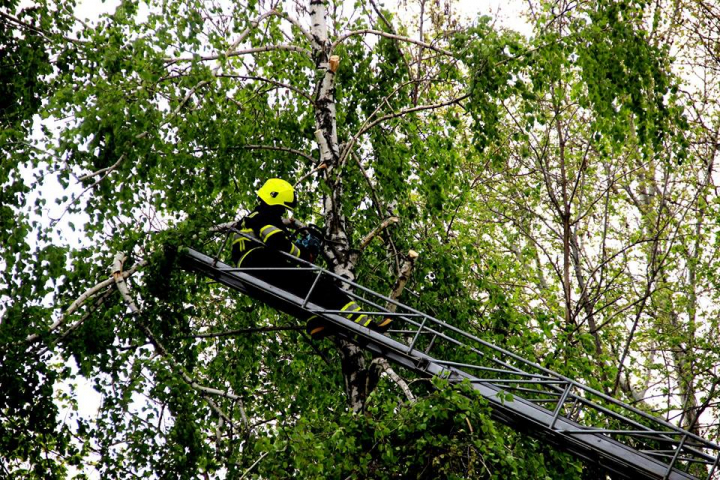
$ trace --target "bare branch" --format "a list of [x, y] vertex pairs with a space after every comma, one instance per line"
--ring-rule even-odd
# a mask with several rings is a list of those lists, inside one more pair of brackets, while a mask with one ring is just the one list
[[246, 470], [240, 478], [239, 480], [240, 480], [244, 479], [251, 470], [261, 461], [270, 453], [268, 452], [263, 452], [263, 454]]
[[125, 254], [120, 252], [116, 254], [113, 262], [112, 271], [112, 278], [121, 295], [133, 314], [138, 313], [139, 309], [130, 295], [122, 270], [122, 265], [127, 257]]
[[92, 306], [83, 317], [71, 325], [63, 332], [50, 342], [46, 348], [48, 349], [64, 339], [83, 324], [90, 316], [95, 311], [109, 298], [112, 293], [112, 287], [108, 286], [105, 290], [102, 295], [100, 295]]
[[321, 170], [323, 170], [327, 168], [327, 164], [323, 163], [318, 166], [303, 176], [295, 182], [294, 187], [295, 187], [301, 183], [308, 177], [313, 174]]
[[[414, 268], [417, 259], [419, 255], [416, 251], [410, 250], [402, 265], [397, 279], [389, 296], [390, 299], [397, 300], [402, 293], [407, 283]], [[397, 305], [393, 303], [387, 304], [387, 309], [392, 312], [396, 312]]]
[[361, 242], [359, 248], [360, 251], [363, 251], [376, 236], [384, 230], [391, 225], [399, 222], [399, 217], [392, 216], [386, 219], [378, 226], [364, 237]]
[[269, 11], [262, 14], [250, 22], [251, 26], [242, 32], [229, 48], [226, 53], [227, 54], [235, 50], [244, 40], [251, 33], [253, 29], [257, 28], [260, 22], [266, 18], [272, 15], [277, 12]]
[[[113, 165], [82, 176], [77, 179], [81, 182], [87, 180], [99, 175], [105, 174], [103, 178], [112, 171], [116, 169], [122, 162], [127, 156], [123, 153]], [[100, 182], [96, 182], [93, 186], [94, 186]]]
[[330, 52], [333, 52], [337, 46], [345, 40], [353, 36], [362, 35], [376, 35], [396, 40], [421, 46], [450, 57], [454, 57], [453, 53], [449, 51], [421, 41], [415, 40], [411, 38], [385, 32], [380, 30], [368, 29], [363, 29], [361, 30], [351, 31], [339, 37], [330, 47]]
[[416, 399], [405, 380], [397, 374], [384, 357], [377, 357], [371, 362], [378, 366], [380, 371], [388, 375], [388, 376], [402, 391], [409, 402], [413, 403]]
[[188, 91], [188, 92], [180, 103], [172, 113], [173, 116], [178, 114], [179, 112], [189, 100], [192, 95], [200, 88], [205, 85], [206, 85], [210, 82], [206, 80], [204, 80], [199, 82]]
[[[399, 275], [391, 292], [389, 298], [396, 301], [401, 295], [414, 267], [416, 261], [419, 255], [416, 251], [410, 250], [399, 271]], [[402, 390], [409, 402], [414, 402], [415, 398], [406, 381], [395, 372], [386, 359], [382, 357], [378, 357], [371, 362], [380, 369], [380, 371], [386, 373], [391, 380]], [[388, 311], [395, 312], [398, 306], [392, 302], [387, 305]]]
[[294, 149], [285, 147], [281, 147], [266, 145], [244, 145], [242, 148], [248, 149], [281, 151], [295, 154], [304, 158], [308, 160], [312, 165], [317, 164], [318, 160], [307, 154], [299, 150]]
[[280, 44], [278, 45], [271, 45], [234, 51], [219, 55], [214, 55], [187, 57], [169, 58], [165, 58], [164, 62], [171, 65], [178, 63], [197, 61], [211, 61], [223, 58], [247, 55], [258, 53], [274, 51], [288, 51], [300, 53], [311, 59], [311, 52], [308, 50], [294, 45]]

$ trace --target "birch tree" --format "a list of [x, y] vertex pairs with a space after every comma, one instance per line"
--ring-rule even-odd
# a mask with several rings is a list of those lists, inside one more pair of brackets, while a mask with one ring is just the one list
[[[17, 390], [2, 406], [3, 473], [33, 478], [61, 477], [92, 466], [102, 478], [211, 476], [365, 477], [477, 475], [497, 469], [509, 472], [568, 471], [569, 459], [532, 440], [496, 429], [484, 405], [467, 392], [411, 377], [341, 341], [310, 343], [298, 321], [177, 268], [174, 256], [181, 245], [206, 251], [220, 247], [222, 226], [237, 220], [254, 205], [254, 190], [267, 176], [300, 180], [298, 218], [321, 224], [328, 239], [324, 252], [331, 270], [385, 293], [416, 275], [442, 279], [442, 290], [414, 285], [425, 301], [462, 290], [462, 257], [433, 239], [447, 231], [466, 191], [455, 167], [458, 146], [471, 140], [464, 132], [463, 103], [473, 95], [466, 61], [483, 41], [502, 60], [506, 43], [519, 44], [519, 36], [495, 31], [487, 20], [469, 31], [459, 23], [449, 3], [420, 1], [418, 17], [403, 20], [373, 1], [355, 5], [312, 0], [307, 2], [123, 2], [98, 20], [73, 19], [69, 5], [36, 9], [39, 27], [28, 22], [29, 13], [13, 4], [1, 12], [15, 32], [3, 40], [45, 38], [50, 68], [43, 66], [44, 97], [22, 110], [26, 131], [33, 112], [49, 120], [31, 145], [33, 156], [15, 156], [10, 178], [29, 172], [28, 193], [10, 212], [22, 227], [10, 229], [2, 295], [2, 391]], [[461, 295], [441, 307], [466, 322], [472, 312]], [[89, 414], [77, 381], [98, 392], [98, 411]], [[410, 274], [411, 248], [432, 259]], [[492, 89], [473, 90], [492, 109]], [[77, 229], [82, 245], [69, 245], [70, 230]], [[32, 232], [39, 235], [35, 246], [20, 239]], [[53, 31], [51, 17], [65, 20]]]
[[[707, 49], [712, 35], [707, 29], [718, 18], [706, 4], [658, 4], [651, 8], [641, 2], [600, 2], [579, 6], [563, 2], [536, 2], [530, 11], [539, 24], [533, 58], [522, 78], [527, 78], [528, 93], [505, 102], [507, 135], [496, 147], [508, 161], [491, 170], [475, 160], [467, 166], [476, 172], [472, 190], [488, 209], [475, 209], [475, 222], [462, 229], [462, 235], [476, 234], [483, 249], [495, 253], [478, 263], [478, 269], [493, 273], [488, 281], [532, 320], [510, 319], [552, 341], [548, 343], [528, 334], [528, 342], [509, 339], [509, 345], [542, 358], [548, 364], [586, 382], [704, 435], [716, 434], [715, 414], [709, 410], [717, 393], [714, 381], [715, 348], [708, 332], [715, 328], [713, 290], [701, 272], [714, 270], [714, 229], [707, 223], [715, 194], [713, 139], [716, 95], [713, 57]], [[693, 18], [691, 32], [683, 30], [680, 11]], [[506, 333], [507, 325], [497, 321], [491, 329]]]
[[[2, 234], [0, 388], [18, 393], [0, 399], [0, 472], [24, 478], [64, 478], [86, 465], [104, 478], [142, 477], [463, 478], [583, 478], [599, 472], [533, 439], [490, 421], [487, 406], [467, 389], [419, 378], [340, 340], [309, 341], [301, 322], [177, 267], [177, 250], [186, 245], [211, 254], [220, 251], [226, 227], [254, 207], [256, 189], [268, 176], [298, 181], [297, 221], [320, 224], [327, 241], [323, 250], [330, 270], [705, 435], [716, 435], [716, 276], [714, 159], [717, 153], [715, 7], [703, 1], [686, 2], [690, 23], [682, 23], [676, 5], [629, 0], [588, 2], [534, 1], [527, 4], [533, 37], [499, 28], [493, 18], [461, 19], [452, 2], [424, 0], [385, 7], [378, 2], [276, 1], [221, 2], [186, 0], [142, 3], [123, 1], [98, 20], [75, 19], [70, 5], [61, 2], [24, 11], [14, 3], [3, 7], [3, 68], [12, 78], [3, 105]], [[678, 58], [702, 69], [701, 82], [686, 82]], [[97, 412], [87, 410], [82, 384], [97, 391]], [[464, 352], [438, 349], [434, 355], [458, 359]]]

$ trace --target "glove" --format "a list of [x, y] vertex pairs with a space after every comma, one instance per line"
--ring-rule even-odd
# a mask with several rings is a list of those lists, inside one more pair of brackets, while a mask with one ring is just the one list
[[301, 250], [302, 256], [312, 262], [316, 259], [320, 251], [321, 245], [321, 241], [316, 237], [310, 233], [306, 233], [303, 237], [300, 238], [295, 241], [295, 245]]

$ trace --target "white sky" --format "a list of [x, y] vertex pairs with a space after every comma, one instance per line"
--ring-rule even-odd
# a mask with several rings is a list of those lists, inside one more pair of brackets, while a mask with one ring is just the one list
[[[526, 5], [522, 0], [452, 0], [452, 12], [463, 17], [474, 18], [480, 15], [487, 15], [492, 17], [497, 21], [498, 25], [516, 30], [526, 35], [531, 35], [531, 26], [521, 17]], [[77, 17], [83, 20], [92, 20], [105, 13], [112, 13], [118, 4], [120, 0], [105, 0], [101, 2], [97, 0], [79, 0], [76, 12]], [[380, 4], [388, 8], [397, 3], [403, 2], [405, 0], [380, 0]], [[22, 0], [21, 4], [31, 4], [36, 3], [29, 0]], [[449, 0], [439, 0], [444, 3]]]

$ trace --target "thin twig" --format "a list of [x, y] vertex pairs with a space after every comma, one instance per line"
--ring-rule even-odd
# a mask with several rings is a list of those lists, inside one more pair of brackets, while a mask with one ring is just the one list
[[270, 326], [266, 327], [260, 327], [240, 329], [222, 332], [214, 332], [177, 337], [182, 339], [203, 338], [215, 338], [238, 335], [256, 333], [260, 333], [282, 331], [299, 331], [304, 330], [305, 327], [301, 326]]
[[306, 99], [312, 104], [314, 104], [314, 101], [312, 97], [298, 88], [291, 85], [268, 78], [260, 76], [243, 75], [233, 74], [216, 74], [215, 76], [218, 78], [230, 78], [244, 80], [253, 80], [260, 81], [272, 84], [289, 90], [296, 93]]
[[281, 151], [295, 154], [304, 158], [308, 160], [313, 165], [319, 161], [308, 154], [299, 150], [285, 147], [281, 147], [266, 145], [245, 145], [241, 147], [243, 148], [253, 150], [253, 149], [262, 150], [266, 150]]
[[[0, 11], [0, 17], [7, 19], [9, 21], [38, 34], [49, 40], [55, 35], [45, 31], [29, 24], [23, 21], [18, 18], [4, 12]], [[88, 41], [67, 37], [63, 35], [62, 38], [70, 42], [78, 44], [85, 44], [89, 43]]]
[[300, 53], [311, 59], [313, 54], [308, 50], [294, 45], [281, 44], [277, 45], [269, 45], [261, 47], [252, 48], [241, 50], [237, 50], [218, 55], [199, 56], [189, 57], [166, 58], [162, 60], [167, 64], [173, 65], [172, 64], [196, 61], [211, 61], [223, 58], [247, 55], [258, 53], [274, 51], [287, 51]]
[[418, 45], [448, 56], [454, 57], [454, 53], [448, 50], [443, 49], [427, 43], [410, 38], [378, 30], [370, 29], [362, 29], [348, 32], [340, 37], [331, 45], [330, 50], [331, 54], [337, 46], [345, 40], [353, 36], [362, 35], [376, 35], [388, 38]]
[[[116, 162], [112, 165], [108, 167], [87, 174], [77, 178], [78, 182], [82, 182], [91, 178], [104, 174], [103, 179], [111, 172], [115, 170], [126, 157], [126, 153], [122, 153]], [[137, 141], [144, 138], [148, 135], [148, 131], [144, 131], [134, 137]], [[97, 185], [99, 181], [94, 183], [91, 187]]]
[[373, 202], [378, 213], [381, 218], [385, 215], [385, 210], [377, 194], [376, 188], [373, 184], [371, 179], [361, 162], [361, 160], [355, 151], [351, 151], [351, 154], [359, 168], [365, 179], [370, 189], [372, 196]]
[[261, 461], [269, 454], [269, 452], [265, 452], [246, 470], [240, 478], [239, 480], [240, 480], [244, 479], [249, 472]]

